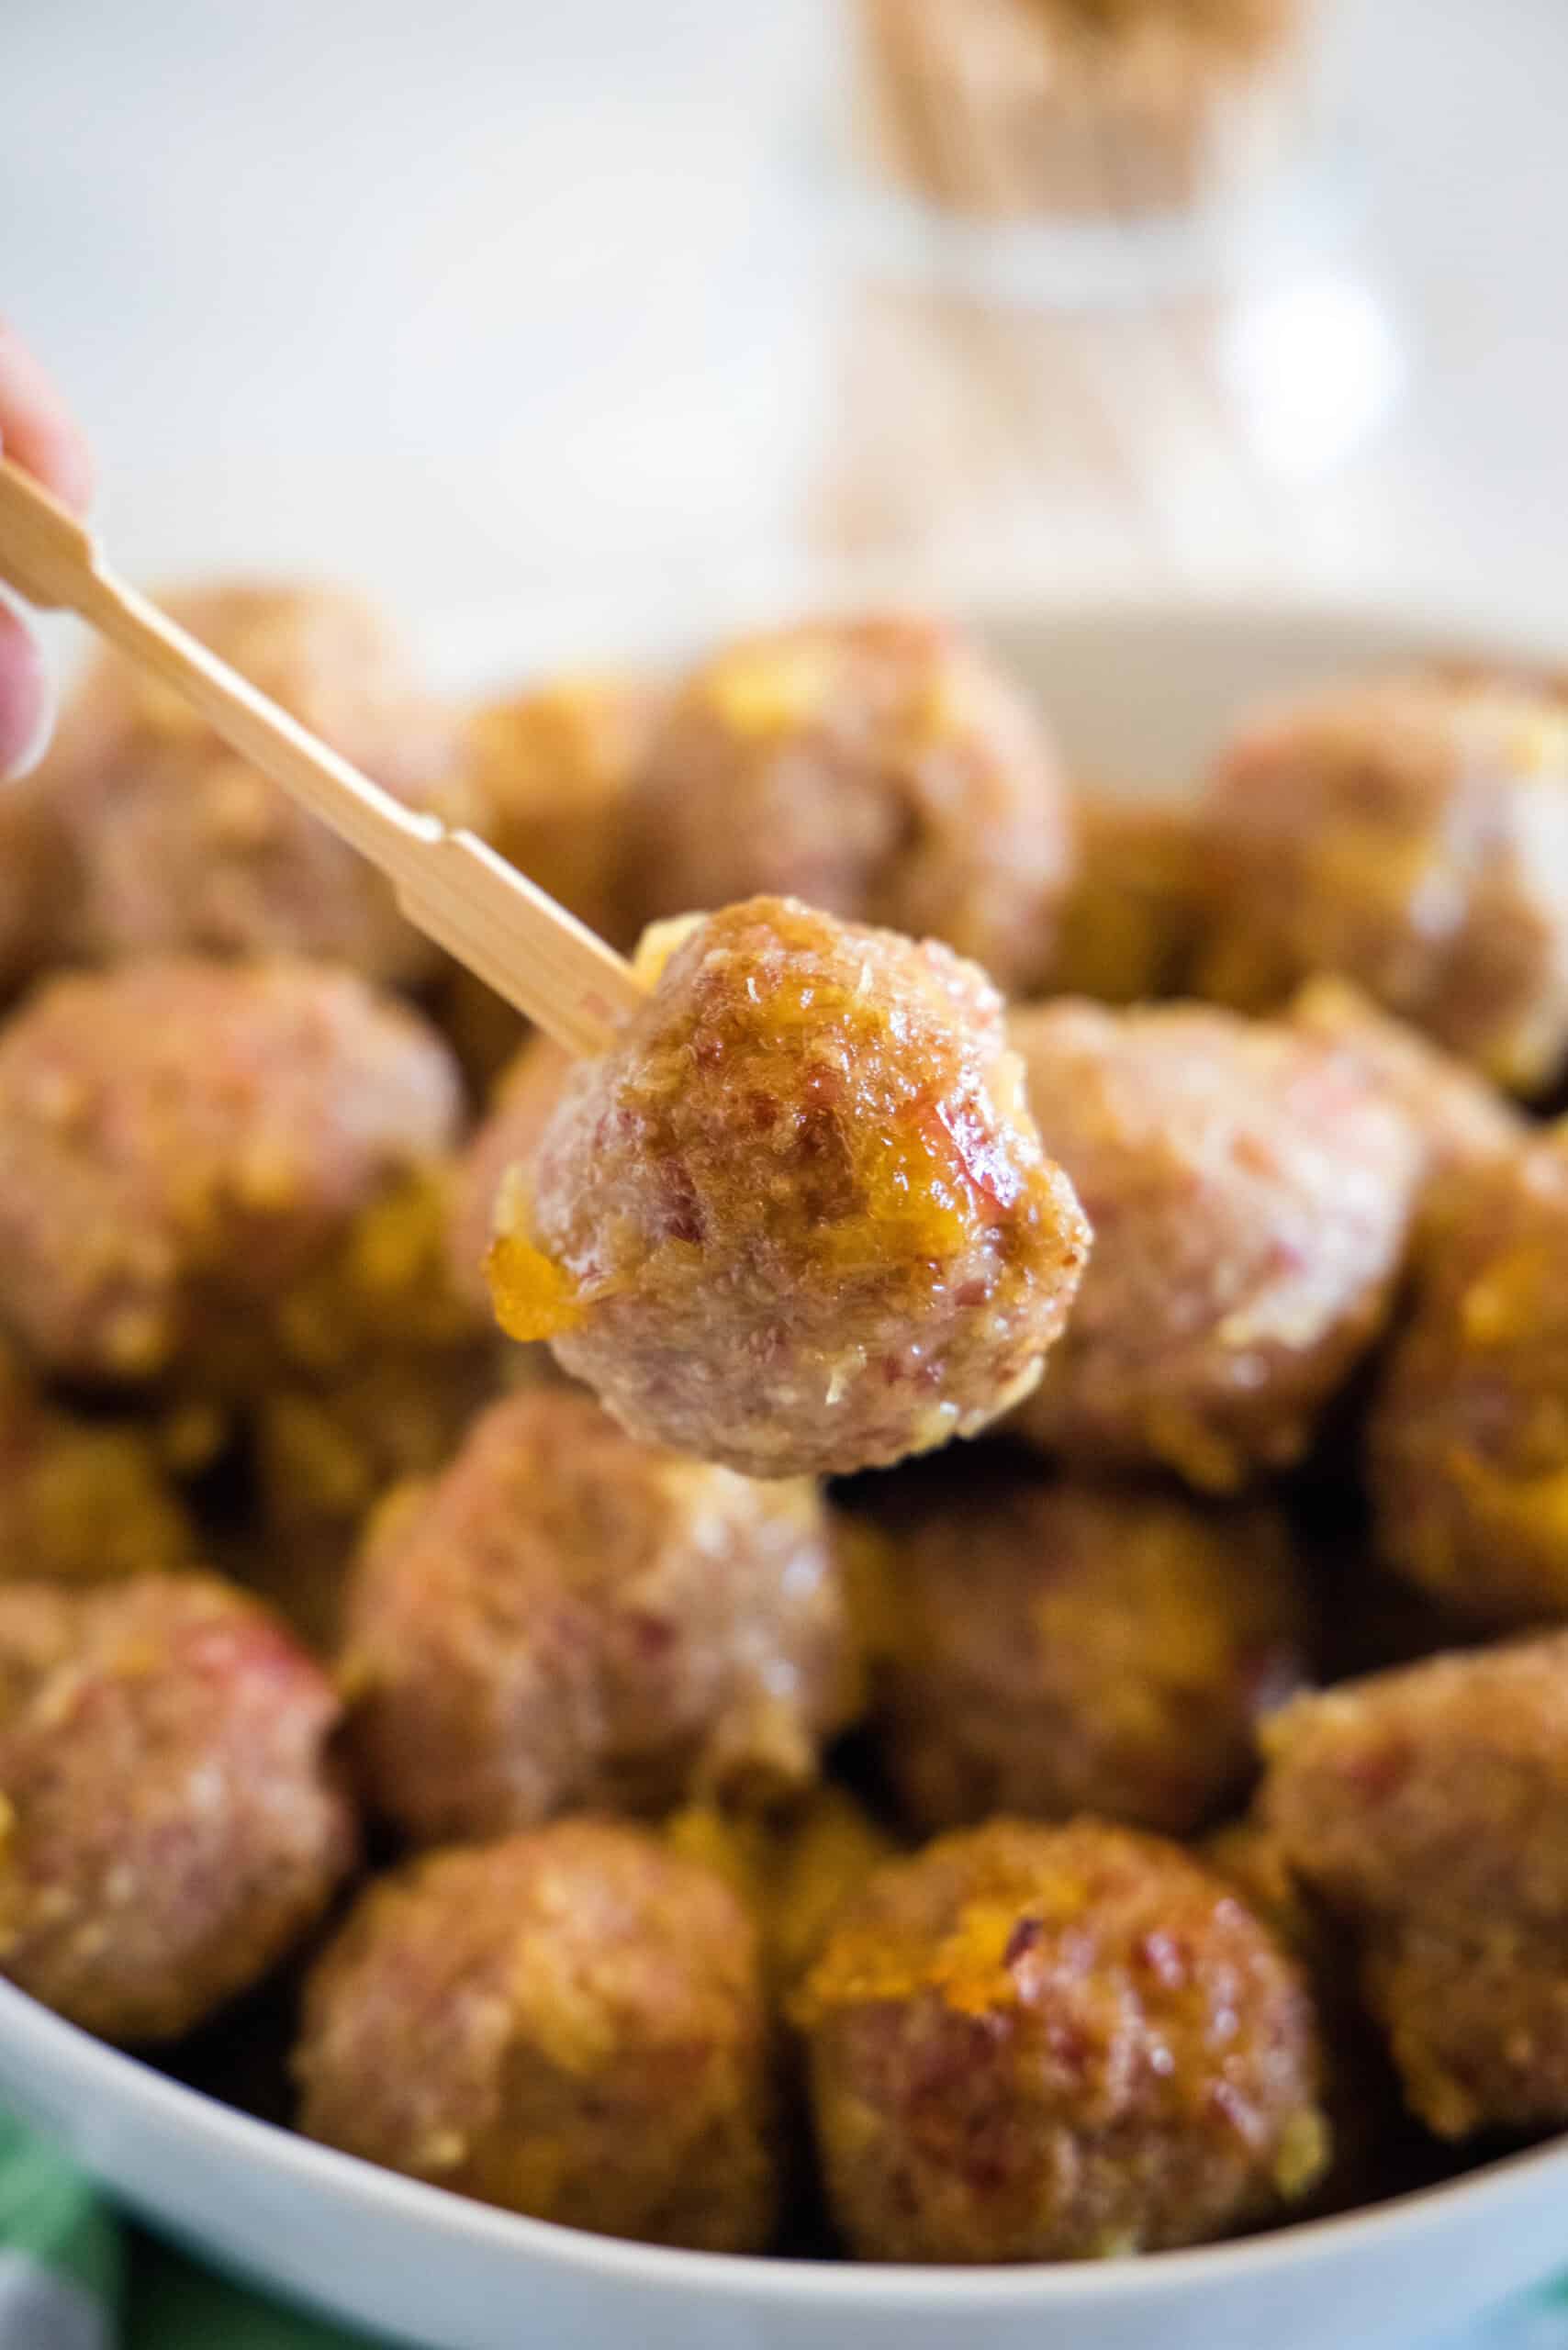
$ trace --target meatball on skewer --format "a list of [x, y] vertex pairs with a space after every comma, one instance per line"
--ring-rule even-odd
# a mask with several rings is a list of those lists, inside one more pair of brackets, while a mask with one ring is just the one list
[[1568, 1057], [1568, 700], [1523, 680], [1435, 673], [1338, 688], [1253, 719], [1222, 755], [1205, 807], [1214, 920], [1197, 991], [1246, 1009], [1271, 1009], [1314, 971], [1341, 974], [1509, 1089], [1528, 1095], [1546, 1090]]
[[1047, 1159], [1023, 1102], [1019, 1060], [1007, 1047], [1000, 1001], [980, 973], [940, 946], [837, 922], [788, 901], [757, 900], [689, 925], [610, 1051], [572, 1070], [538, 1146], [530, 1178], [504, 1191], [490, 1273], [502, 1325], [517, 1338], [549, 1337], [563, 1367], [588, 1382], [631, 1431], [762, 1477], [854, 1470], [975, 1432], [1028, 1390], [1066, 1317], [1088, 1248], [1088, 1230], [1067, 1178]]
[[432, 1487], [393, 1496], [374, 1530], [347, 1591], [345, 1682], [353, 1696], [357, 1742], [375, 1799], [409, 1833], [426, 1841], [499, 1833], [568, 1809], [657, 1810], [694, 1794], [774, 1799], [812, 1780], [819, 1744], [848, 1718], [857, 1690], [845, 1601], [820, 1498], [806, 1483], [762, 1484], [633, 1440], [586, 1394], [540, 1390], [498, 1403], [475, 1426], [452, 1468]]
[[638, 923], [762, 895], [794, 896], [840, 916], [938, 939], [981, 964], [1004, 990], [1036, 982], [1050, 962], [1057, 913], [1070, 870], [1070, 810], [1054, 750], [1031, 706], [983, 653], [952, 627], [913, 618], [812, 622], [722, 647], [679, 686], [633, 782], [626, 809], [626, 901]]
[[1195, 2243], [1278, 2214], [1314, 2186], [1325, 2165], [1327, 2132], [1318, 2105], [1319, 2049], [1310, 2002], [1296, 1965], [1226, 1886], [1171, 1844], [1087, 1818], [1053, 1830], [1004, 1819], [943, 1838], [912, 1860], [886, 1863], [839, 1918], [790, 2006], [807, 2042], [815, 2125], [834, 2216], [854, 2253], [868, 2259], [970, 2263], [1089, 2257]]
[[1028, 1103], [1077, 1189], [1095, 1235], [1095, 1254], [1069, 1326], [1016, 1422], [1021, 1435], [1075, 1463], [1168, 1467], [1202, 1490], [1224, 1494], [1304, 1457], [1323, 1408], [1382, 1329], [1401, 1267], [1422, 1160], [1409, 1125], [1347, 1057], [1281, 1027], [1189, 1004], [1120, 1013], [1066, 999], [1015, 1013], [1011, 1031], [1025, 1067]]
[[1309, 1606], [1281, 1520], [1265, 1508], [1207, 1509], [1176, 1493], [1016, 1475], [913, 1513], [896, 1529], [887, 1571], [886, 1645], [877, 1662], [880, 1748], [908, 1814], [926, 1830], [980, 1821], [995, 1811], [1060, 1819], [1084, 1809], [1175, 1835], [1189, 1834], [1217, 1816], [1254, 1775], [1256, 1724], [1305, 1676]]
[[770, 2042], [754, 1929], [741, 1903], [717, 1875], [665, 1850], [652, 1834], [579, 1818], [490, 1844], [430, 1855], [366, 1893], [310, 1976], [295, 2063], [306, 2132], [355, 2154], [504, 2208], [604, 2233], [712, 2251], [760, 2251], [771, 2232], [776, 2197], [775, 2121]]
[[319, 1917], [355, 1854], [353, 1818], [326, 1751], [341, 1712], [329, 1679], [263, 1606], [210, 1577], [147, 1575], [79, 1594], [36, 1583], [0, 1589], [0, 1972], [71, 2020], [111, 2040], [137, 2042], [178, 2038], [265, 1974]]

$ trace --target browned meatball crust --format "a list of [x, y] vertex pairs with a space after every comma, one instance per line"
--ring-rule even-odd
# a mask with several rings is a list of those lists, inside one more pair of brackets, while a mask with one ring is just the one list
[[1423, 1218], [1441, 1220], [1450, 1186], [1511, 1151], [1530, 1130], [1523, 1113], [1470, 1065], [1454, 1058], [1406, 1023], [1382, 1011], [1352, 983], [1326, 973], [1307, 982], [1289, 1004], [1290, 1025], [1349, 1055], [1378, 1091], [1407, 1118], [1426, 1155]]
[[763, 899], [729, 909], [689, 928], [612, 1050], [572, 1071], [535, 1155], [531, 1194], [506, 1200], [490, 1271], [503, 1326], [519, 1338], [549, 1337], [562, 1366], [588, 1382], [632, 1431], [762, 1477], [854, 1470], [972, 1433], [1027, 1391], [1065, 1318], [1087, 1253], [1088, 1234], [1069, 1181], [1046, 1157], [1022, 1100], [1018, 1058], [1007, 1049], [1000, 1001], [980, 972], [941, 947], [840, 923], [791, 901]]
[[666, 1851], [651, 1834], [579, 1818], [478, 1847], [430, 1855], [368, 1891], [311, 1975], [295, 2064], [304, 2131], [344, 2150], [492, 2204], [600, 2232], [714, 2251], [759, 2251], [770, 2234], [776, 2196], [769, 2036], [752, 1923], [718, 1876]]
[[1079, 866], [1061, 913], [1056, 953], [1036, 992], [1070, 993], [1120, 1005], [1165, 998], [1184, 992], [1201, 939], [1206, 911], [1206, 875], [1199, 818], [1192, 806], [1095, 789], [1081, 790], [1074, 799]]
[[1539, 2129], [1568, 2123], [1568, 1634], [1559, 1633], [1501, 1648], [1437, 1658], [1294, 1701], [1268, 1725], [1260, 1816], [1293, 1869], [1358, 1942], [1365, 1999], [1384, 2030], [1410, 2105], [1432, 2131], [1452, 2139], [1485, 2127]]
[[906, 1809], [926, 1830], [980, 1821], [996, 1810], [1053, 1819], [1086, 1809], [1177, 1836], [1214, 1818], [1254, 1774], [1256, 1723], [1305, 1677], [1309, 1608], [1282, 1522], [1265, 1508], [1206, 1509], [1178, 1494], [1018, 1476], [954, 1496], [915, 1515], [896, 1541], [890, 1576], [889, 1645], [879, 1662], [881, 1748]]
[[583, 1394], [541, 1388], [495, 1404], [476, 1425], [448, 1472], [427, 1490], [393, 1497], [357, 1565], [347, 1595], [345, 1680], [354, 1695], [358, 1749], [377, 1803], [422, 1841], [495, 1834], [569, 1809], [656, 1810], [694, 1792], [774, 1797], [813, 1778], [819, 1742], [846, 1719], [856, 1690], [846, 1613], [821, 1501], [808, 1483], [763, 1484], [637, 1442]]
[[701, 665], [680, 686], [633, 786], [627, 811], [624, 867], [629, 905], [640, 919], [718, 908], [754, 894], [791, 895], [839, 915], [942, 940], [981, 964], [1005, 990], [1029, 984], [1047, 966], [1070, 860], [1070, 811], [1054, 750], [1036, 711], [981, 650], [954, 627], [916, 618], [812, 622], [728, 644]]
[[1412, 1315], [1386, 1361], [1369, 1420], [1370, 1472], [1378, 1547], [1388, 1564], [1481, 1624], [1528, 1623], [1568, 1615], [1568, 1129], [1560, 1125], [1449, 1192], [1441, 1227], [1420, 1255]]
[[1392, 677], [1336, 689], [1254, 717], [1220, 758], [1206, 807], [1215, 916], [1199, 991], [1248, 1009], [1270, 1008], [1313, 971], [1338, 971], [1511, 1090], [1532, 1093], [1550, 1084], [1568, 1052], [1568, 705], [1526, 682], [1437, 675]]
[[1086, 1818], [1056, 1830], [1003, 1820], [943, 1838], [913, 1860], [886, 1864], [838, 1920], [792, 2005], [808, 2039], [814, 2117], [834, 2217], [854, 2253], [869, 2259], [971, 2263], [1087, 2257], [1199, 2242], [1273, 2215], [1316, 2183], [1326, 2159], [1326, 2129], [1317, 2103], [1318, 2048], [1311, 2005], [1295, 1964], [1225, 1883], [1163, 1841]]
[[1344, 1057], [1280, 1027], [1189, 1004], [1118, 1013], [1066, 999], [1015, 1013], [1011, 1031], [1025, 1065], [1028, 1104], [1078, 1192], [1095, 1236], [1095, 1254], [1066, 1335], [1017, 1420], [1029, 1439], [1074, 1461], [1164, 1465], [1204, 1491], [1227, 1492], [1304, 1456], [1321, 1412], [1383, 1326], [1403, 1256], [1421, 1158], [1409, 1126]]
[[113, 2040], [133, 2042], [177, 2038], [267, 1972], [319, 1917], [354, 1856], [354, 1821], [326, 1751], [341, 1709], [327, 1676], [262, 1606], [210, 1577], [147, 1575], [79, 1594], [39, 1583], [0, 1587], [0, 1968], [23, 1988], [80, 2025]]
[[130, 1382], [158, 1376], [195, 1351], [242, 1353], [255, 1341], [255, 1320], [392, 1179], [448, 1144], [459, 1113], [458, 1078], [443, 1044], [420, 1019], [334, 968], [285, 962], [243, 967], [174, 957], [50, 981], [0, 1031], [0, 1299], [6, 1318], [46, 1365], [82, 1377]]
[[[388, 884], [360, 855], [233, 752], [183, 699], [112, 652], [102, 653], [71, 695], [39, 785], [68, 841], [75, 883], [69, 944], [94, 959], [175, 951], [317, 955], [338, 958], [377, 979], [404, 979], [428, 968], [432, 952], [397, 910]], [[164, 608], [215, 652], [398, 798], [456, 814], [457, 727], [416, 681], [409, 647], [380, 615], [341, 589], [228, 583], [167, 597]]]

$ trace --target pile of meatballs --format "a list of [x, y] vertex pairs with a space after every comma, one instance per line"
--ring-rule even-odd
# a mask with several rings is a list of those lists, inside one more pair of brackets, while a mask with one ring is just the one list
[[195, 632], [407, 801], [475, 828], [640, 963], [652, 990], [625, 1049], [577, 1067], [409, 930], [377, 878], [164, 694], [106, 658], [81, 677], [49, 760], [0, 811], [0, 1972], [75, 2024], [198, 2079], [207, 2063], [327, 2144], [509, 2210], [659, 2244], [931, 2263], [1056, 2261], [1179, 2247], [1370, 2200], [1568, 2126], [1568, 1128], [1551, 1122], [1568, 1079], [1568, 687], [1461, 666], [1338, 685], [1249, 714], [1180, 806], [1066, 776], [1045, 714], [960, 631], [914, 618], [819, 621], [719, 646], [683, 677], [570, 677], [473, 709], [436, 693], [380, 616], [336, 591], [218, 587], [176, 607]]

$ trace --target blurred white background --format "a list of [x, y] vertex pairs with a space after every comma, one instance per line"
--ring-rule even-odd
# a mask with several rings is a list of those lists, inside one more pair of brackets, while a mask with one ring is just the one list
[[[1366, 225], [1358, 244], [1238, 319], [1179, 322], [1157, 346], [1147, 326], [1020, 328], [1027, 356], [868, 297], [848, 219], [824, 195], [821, 153], [834, 53], [830, 0], [8, 0], [0, 43], [0, 304], [50, 360], [87, 417], [102, 452], [105, 528], [125, 565], [149, 576], [238, 564], [329, 569], [372, 582], [418, 613], [519, 601], [540, 610], [545, 639], [666, 610], [738, 577], [788, 593], [852, 554], [919, 588], [986, 595], [1284, 584], [1568, 622], [1568, 0], [1338, 0], [1331, 77], [1363, 153]], [[1407, 356], [1406, 396], [1359, 438], [1322, 392], [1336, 368], [1372, 372], [1370, 416]], [[1101, 462], [1067, 444], [1053, 398], [1070, 377]]]

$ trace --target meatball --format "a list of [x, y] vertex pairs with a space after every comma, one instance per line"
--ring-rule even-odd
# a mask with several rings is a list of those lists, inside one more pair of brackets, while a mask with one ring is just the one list
[[1028, 985], [1047, 965], [1070, 860], [1070, 810], [1054, 750], [1035, 711], [982, 651], [954, 628], [922, 619], [812, 622], [725, 645], [679, 688], [633, 784], [627, 809], [624, 867], [629, 907], [643, 919], [720, 907], [752, 894], [791, 894], [838, 915], [939, 939], [980, 963], [1005, 990]]
[[261, 1605], [206, 1575], [147, 1575], [79, 1593], [40, 1583], [0, 1586], [0, 1968], [25, 1990], [84, 2027], [117, 2042], [155, 2042], [180, 2036], [265, 1974], [317, 1919], [354, 1856], [354, 1821], [326, 1751], [340, 1708], [327, 1677]]
[[1206, 912], [1201, 831], [1195, 811], [1189, 806], [1095, 789], [1079, 793], [1075, 803], [1080, 867], [1061, 912], [1058, 946], [1048, 971], [1048, 992], [1078, 994], [1112, 1003], [1127, 1004], [1182, 993], [1193, 965]]
[[776, 2197], [771, 2052], [753, 1926], [732, 1891], [714, 1874], [666, 1851], [651, 1834], [577, 1818], [482, 1846], [431, 1854], [367, 1892], [310, 1975], [295, 2062], [305, 2132], [351, 2153], [497, 2205], [595, 2232], [707, 2250], [761, 2250], [770, 2234]]
[[925, 1830], [978, 1821], [998, 1810], [1055, 1819], [1086, 1809], [1178, 1836], [1215, 1817], [1254, 1775], [1256, 1723], [1305, 1676], [1307, 1606], [1282, 1522], [1263, 1508], [1213, 1509], [1159, 1489], [1115, 1488], [1017, 1475], [980, 1492], [963, 1491], [916, 1516], [898, 1544], [891, 1572], [890, 1645], [880, 1659], [879, 1723], [883, 1753], [908, 1814]]
[[771, 1796], [812, 1779], [819, 1742], [846, 1718], [855, 1690], [845, 1605], [818, 1494], [807, 1483], [763, 1485], [632, 1439], [587, 1395], [545, 1388], [506, 1398], [482, 1416], [447, 1473], [424, 1492], [394, 1497], [358, 1561], [346, 1598], [346, 1683], [354, 1695], [358, 1748], [377, 1802], [411, 1834], [426, 1841], [494, 1834], [569, 1809], [656, 1810], [695, 1791]]
[[1068, 1330], [1017, 1423], [1027, 1438], [1080, 1463], [1161, 1464], [1201, 1489], [1224, 1494], [1304, 1457], [1321, 1411], [1382, 1327], [1401, 1264], [1421, 1158], [1410, 1127], [1346, 1058], [1282, 1028], [1187, 1004], [1118, 1013], [1069, 999], [1014, 1015], [1013, 1038], [1025, 1061], [1029, 1105], [1077, 1188], [1096, 1237], [1095, 1255]]
[[448, 1229], [449, 1276], [454, 1290], [481, 1311], [488, 1308], [489, 1293], [485, 1270], [492, 1236], [498, 1201], [509, 1169], [519, 1169], [521, 1184], [530, 1185], [536, 1149], [573, 1064], [566, 1049], [540, 1034], [530, 1037], [502, 1074], [490, 1110], [469, 1140], [458, 1166]]
[[1051, 1830], [1003, 1819], [943, 1838], [914, 1858], [884, 1865], [838, 1920], [791, 2005], [808, 2042], [815, 2123], [834, 2217], [854, 2252], [870, 2259], [968, 2263], [1073, 2258], [1161, 2248], [1204, 2240], [1271, 2216], [1314, 2186], [1327, 2160], [1316, 2031], [1304, 1980], [1282, 1947], [1224, 1883], [1165, 1841], [1088, 1819]]
[[1453, 1058], [1403, 1021], [1382, 1012], [1351, 983], [1326, 974], [1308, 982], [1291, 1002], [1287, 1015], [1292, 1027], [1343, 1051], [1358, 1064], [1372, 1085], [1408, 1119], [1427, 1156], [1422, 1215], [1440, 1221], [1450, 1184], [1510, 1151], [1529, 1129], [1521, 1112], [1469, 1065]]
[[1338, 688], [1253, 719], [1221, 756], [1207, 801], [1207, 830], [1215, 914], [1199, 990], [1244, 1008], [1269, 1008], [1315, 970], [1339, 972], [1512, 1091], [1533, 1093], [1551, 1084], [1568, 1051], [1568, 703], [1524, 682], [1428, 674]]
[[1029, 1389], [1067, 1315], [1088, 1249], [1088, 1231], [1067, 1178], [1046, 1158], [1023, 1103], [1018, 1059], [1007, 1049], [1000, 1001], [980, 974], [942, 947], [839, 923], [789, 901], [756, 900], [690, 926], [612, 1050], [572, 1071], [537, 1150], [531, 1181], [505, 1194], [490, 1270], [502, 1325], [517, 1338], [550, 1337], [562, 1366], [588, 1383], [632, 1431], [763, 1477], [857, 1469], [975, 1432]]
[[[398, 912], [389, 886], [362, 856], [230, 748], [181, 697], [108, 651], [93, 663], [71, 698], [39, 784], [68, 842], [75, 878], [68, 944], [94, 960], [193, 948], [219, 953], [293, 953], [337, 957], [378, 979], [405, 979], [429, 968], [432, 951]], [[456, 725], [413, 680], [409, 648], [377, 614], [341, 589], [225, 584], [169, 598], [164, 608], [213, 650], [401, 800], [458, 815]]]
[[346, 972], [287, 962], [243, 967], [173, 957], [50, 981], [0, 1031], [0, 1292], [6, 1319], [50, 1369], [89, 1379], [127, 1382], [153, 1378], [201, 1352], [205, 1373], [218, 1356], [250, 1355], [267, 1308], [390, 1180], [450, 1142], [459, 1111], [458, 1080], [443, 1044], [414, 1014], [377, 998]]
[[1388, 1564], [1478, 1622], [1505, 1626], [1568, 1616], [1568, 1127], [1559, 1125], [1450, 1192], [1440, 1234], [1421, 1252], [1412, 1315], [1386, 1361], [1367, 1425], [1377, 1547]]
[[1384, 2031], [1410, 2107], [1439, 2136], [1456, 2140], [1482, 2128], [1537, 2129], [1568, 2124], [1568, 1632], [1428, 1661], [1294, 1701], [1267, 1726], [1260, 1816], [1292, 1869], [1355, 1942], [1364, 1998]]

